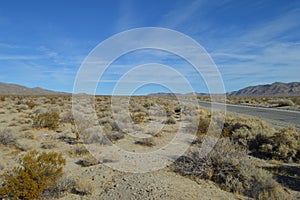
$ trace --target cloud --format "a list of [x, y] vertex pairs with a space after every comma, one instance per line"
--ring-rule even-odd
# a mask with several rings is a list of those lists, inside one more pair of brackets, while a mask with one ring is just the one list
[[0, 43], [0, 48], [8, 48], [13, 49], [20, 48], [20, 46], [14, 44], [4, 43]]
[[199, 0], [195, 0], [187, 4], [185, 1], [185, 5], [180, 5], [175, 8], [165, 15], [163, 19], [161, 20], [160, 24], [161, 26], [165, 26], [171, 28], [179, 28], [177, 27], [183, 24], [193, 16], [200, 8], [204, 2], [205, 1]]
[[228, 91], [233, 90], [248, 86], [250, 84], [254, 85], [258, 83], [260, 84], [269, 83], [277, 81], [288, 82], [297, 81], [299, 80], [300, 58], [300, 45], [296, 43], [281, 43], [277, 42], [264, 48], [259, 51], [255, 55], [252, 59], [243, 59], [242, 62], [237, 62], [230, 60], [219, 65], [224, 80]]
[[140, 22], [141, 18], [135, 15], [135, 13], [134, 4], [132, 0], [121, 0], [117, 8], [118, 8], [118, 13], [117, 11], [118, 17], [118, 18], [116, 22], [115, 21], [115, 26], [116, 32], [124, 31], [129, 29], [139, 27]]
[[32, 56], [24, 55], [0, 55], [0, 60], [36, 60], [46, 58], [42, 56], [38, 56], [34, 55]]
[[218, 66], [222, 74], [228, 91], [241, 88], [249, 85], [268, 83], [278, 81], [289, 82], [299, 80], [298, 76], [300, 67], [300, 48], [299, 41], [300, 25], [295, 19], [300, 18], [300, 10], [293, 8], [283, 14], [275, 17], [271, 20], [265, 21], [261, 23], [256, 23], [246, 30], [236, 29], [233, 33], [233, 35], [224, 36], [225, 39], [221, 40], [216, 44], [216, 48], [212, 50], [210, 54]]
[[272, 41], [276, 39], [279, 39], [289, 34], [289, 32], [295, 28], [299, 28], [300, 26], [299, 22], [296, 19], [300, 17], [300, 9], [293, 9], [276, 18], [271, 21], [268, 21], [264, 23], [257, 26], [247, 33], [243, 35], [240, 39], [240, 41], [244, 41], [260, 43], [261, 42], [265, 43], [269, 41]]

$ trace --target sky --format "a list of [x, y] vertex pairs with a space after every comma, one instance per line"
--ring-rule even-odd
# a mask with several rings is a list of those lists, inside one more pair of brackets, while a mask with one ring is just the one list
[[[200, 44], [208, 53], [220, 72], [226, 91], [234, 91], [251, 85], [299, 81], [300, 69], [300, 1], [296, 0], [263, 0], [259, 1], [243, 0], [162, 0], [158, 1], [142, 0], [56, 0], [34, 1], [0, 0], [0, 82], [21, 84], [30, 87], [41, 87], [57, 91], [72, 92], [74, 88], [74, 83], [82, 63], [98, 44], [121, 32], [136, 28], [151, 27], [159, 27], [174, 30], [186, 35]], [[193, 90], [188, 90], [175, 82], [171, 92], [208, 92], [207, 86], [202, 76], [196, 76], [192, 65], [182, 58], [169, 52], [147, 49], [134, 52], [130, 52], [113, 61], [97, 85], [97, 94], [112, 94], [117, 81], [135, 66], [151, 63], [158, 63], [174, 68], [190, 82]], [[170, 89], [158, 84], [150, 84], [136, 90], [136, 94], [142, 94], [170, 91]], [[147, 68], [143, 68], [145, 74], [154, 78], [158, 75], [168, 77], [168, 74], [148, 72]]]

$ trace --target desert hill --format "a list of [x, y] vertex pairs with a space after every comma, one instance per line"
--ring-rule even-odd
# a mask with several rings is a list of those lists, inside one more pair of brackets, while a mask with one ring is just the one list
[[30, 88], [23, 86], [15, 84], [11, 84], [5, 83], [0, 82], [0, 95], [63, 95], [68, 93], [58, 92], [41, 88], [40, 87]]
[[238, 91], [230, 92], [229, 91], [228, 96], [300, 96], [300, 82], [283, 83], [279, 82], [274, 82], [276, 83], [262, 85], [252, 86], [247, 87], [239, 90]]

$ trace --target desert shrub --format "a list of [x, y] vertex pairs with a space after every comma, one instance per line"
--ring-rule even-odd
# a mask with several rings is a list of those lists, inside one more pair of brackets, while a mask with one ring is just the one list
[[250, 127], [246, 124], [242, 124], [239, 122], [235, 123], [231, 123], [225, 122], [223, 127], [221, 136], [224, 137], [231, 137], [234, 132], [239, 129], [244, 127], [245, 128], [250, 130], [252, 128]]
[[34, 108], [37, 104], [31, 100], [29, 101], [27, 101], [26, 104], [30, 109]]
[[110, 123], [112, 128], [110, 129], [113, 131], [120, 131], [120, 129], [117, 123], [118, 122], [113, 121], [115, 122], [112, 122]]
[[35, 199], [40, 197], [44, 191], [51, 190], [55, 188], [57, 182], [62, 175], [62, 169], [65, 164], [65, 160], [61, 154], [54, 152], [44, 153], [46, 152], [39, 153], [36, 151], [29, 151], [23, 158], [19, 160], [20, 167], [16, 167], [9, 171], [4, 174], [4, 186], [0, 190], [0, 194], [2, 198], [25, 199]]
[[89, 179], [81, 179], [77, 181], [75, 185], [74, 192], [75, 193], [83, 196], [87, 195], [91, 195], [93, 193], [94, 187], [94, 186], [93, 182]]
[[142, 146], [146, 146], [150, 147], [155, 145], [154, 142], [155, 141], [151, 138], [142, 138], [141, 140], [135, 141], [135, 144], [142, 145]]
[[52, 142], [45, 142], [41, 143], [41, 148], [46, 149], [52, 149], [56, 147], [56, 143]]
[[107, 138], [112, 142], [114, 142], [122, 139], [125, 138], [125, 134], [121, 132], [120, 133], [110, 134], [106, 135]]
[[229, 139], [220, 139], [217, 144], [211, 152], [207, 156], [202, 158], [199, 152], [192, 152], [190, 156], [183, 156], [176, 161], [176, 171], [177, 171], [184, 175], [198, 176], [198, 177], [212, 180], [218, 183], [225, 183], [227, 176], [232, 175], [237, 176], [238, 164], [240, 159], [246, 156], [246, 151], [241, 149], [241, 147], [232, 143]]
[[75, 189], [76, 184], [75, 180], [69, 177], [62, 177], [57, 183], [56, 188], [51, 192], [53, 193], [49, 195], [59, 198], [63, 196], [63, 194], [67, 193], [68, 192], [73, 192], [71, 191]]
[[100, 163], [100, 161], [94, 157], [93, 156], [90, 156], [86, 157], [77, 161], [76, 164], [77, 164], [83, 167], [88, 167], [96, 165]]
[[296, 105], [300, 105], [300, 97], [291, 97], [291, 99]]
[[0, 101], [5, 101], [6, 97], [5, 99], [5, 96], [0, 96]]
[[198, 138], [207, 133], [210, 123], [210, 118], [201, 117], [199, 122], [196, 135], [197, 137]]
[[269, 172], [261, 168], [259, 168], [252, 164], [247, 162], [244, 162], [241, 167], [240, 173], [241, 173], [244, 178], [245, 183], [249, 185], [245, 187], [244, 186], [244, 190], [243, 194], [254, 198], [260, 200], [287, 200], [292, 199], [290, 194], [284, 190], [284, 188], [278, 183], [274, 180], [272, 174]]
[[270, 136], [268, 136], [260, 134], [255, 137], [255, 139], [251, 140], [251, 144], [249, 148], [252, 152], [253, 155], [258, 157], [270, 159], [274, 159], [281, 160], [289, 162], [290, 161], [294, 161], [299, 162], [300, 160], [300, 144], [299, 142], [300, 138], [299, 134], [294, 127], [288, 127], [280, 130], [274, 134]]
[[16, 143], [17, 138], [15, 137], [10, 129], [3, 129], [1, 130], [0, 131], [0, 144], [5, 145], [15, 145]]
[[61, 118], [61, 122], [65, 123], [69, 123], [73, 124], [74, 123], [74, 119], [73, 114], [70, 110], [69, 112], [64, 113]]
[[15, 146], [17, 150], [23, 151], [27, 151], [31, 148], [29, 144], [25, 143], [16, 143], [16, 145]]
[[24, 138], [29, 139], [34, 139], [35, 137], [33, 132], [27, 131], [28, 132], [24, 132]]
[[146, 117], [147, 117], [147, 113], [143, 112], [134, 112], [130, 114], [130, 116], [133, 122], [137, 124], [143, 122]]
[[89, 154], [89, 152], [86, 148], [86, 147], [82, 145], [79, 145], [75, 147], [69, 152], [71, 156], [80, 156], [84, 155]]
[[272, 175], [265, 170], [255, 167], [247, 158], [247, 151], [231, 141], [227, 138], [221, 138], [212, 151], [207, 156], [203, 157], [200, 155], [198, 151], [193, 152], [188, 156], [182, 156], [176, 161], [174, 170], [182, 175], [191, 177], [191, 178], [195, 179], [199, 178], [212, 180], [219, 185], [222, 189], [235, 193], [242, 194], [259, 199], [288, 199], [286, 194], [278, 183], [272, 179]]
[[110, 143], [108, 139], [101, 131], [102, 130], [96, 127], [92, 127], [84, 130], [80, 136], [83, 142], [87, 144], [97, 143], [100, 144], [108, 144]]
[[58, 127], [60, 118], [59, 113], [56, 111], [46, 111], [48, 112], [36, 114], [33, 120], [33, 127], [37, 128], [41, 128], [56, 129]]
[[268, 103], [273, 104], [274, 104], [280, 107], [283, 106], [291, 106], [295, 105], [293, 101], [289, 99], [278, 99], [276, 100], [269, 100]]
[[170, 117], [168, 117], [164, 122], [163, 120], [163, 124], [176, 124], [176, 120], [174, 118]]
[[16, 107], [16, 109], [19, 113], [20, 112], [23, 110], [27, 110], [28, 108], [28, 106], [26, 105], [18, 105], [20, 106]]
[[222, 135], [226, 137], [230, 137], [233, 141], [245, 147], [250, 148], [252, 142], [257, 136], [258, 135], [262, 135], [267, 137], [271, 136], [274, 132], [274, 129], [270, 127], [270, 124], [258, 118], [239, 117], [227, 116], [226, 119], [223, 130], [222, 131]]

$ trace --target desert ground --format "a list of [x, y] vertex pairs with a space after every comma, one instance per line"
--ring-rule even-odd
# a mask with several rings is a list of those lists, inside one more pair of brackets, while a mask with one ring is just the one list
[[[110, 96], [97, 96], [93, 98], [77, 97], [75, 101], [69, 95], [50, 96], [0, 96], [0, 170], [0, 198], [25, 199], [188, 199], [300, 199], [300, 136], [295, 127], [274, 127], [269, 123], [258, 118], [229, 114], [223, 116], [219, 113], [212, 113], [192, 103], [175, 101], [157, 97], [116, 97], [114, 107]], [[187, 139], [176, 143], [178, 147], [187, 143], [189, 148], [175, 159], [149, 160], [145, 156], [150, 152], [155, 152], [174, 142], [177, 134]], [[143, 155], [136, 164], [141, 167], [135, 169], [130, 160], [121, 160], [121, 156], [111, 150], [114, 146], [133, 154]], [[212, 138], [217, 142], [205, 156], [198, 153], [204, 148], [205, 142]], [[141, 169], [148, 169], [143, 173], [133, 173], [130, 169], [137, 172]], [[167, 166], [160, 167], [165, 161]], [[152, 166], [159, 168], [151, 171]]]

